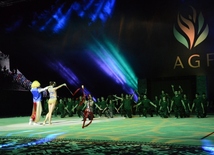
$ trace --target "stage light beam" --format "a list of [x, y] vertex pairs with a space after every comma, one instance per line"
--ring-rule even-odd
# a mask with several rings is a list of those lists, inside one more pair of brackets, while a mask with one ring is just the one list
[[137, 78], [135, 75], [135, 74], [129, 65], [129, 64], [119, 51], [119, 50], [112, 45], [109, 41], [105, 41], [105, 45], [102, 44], [96, 40], [96, 45], [90, 45], [90, 47], [91, 51], [88, 51], [88, 54], [99, 67], [100, 65], [101, 70], [110, 77], [115, 80], [116, 83], [118, 83], [123, 86], [124, 89], [129, 93], [133, 93], [137, 88]]

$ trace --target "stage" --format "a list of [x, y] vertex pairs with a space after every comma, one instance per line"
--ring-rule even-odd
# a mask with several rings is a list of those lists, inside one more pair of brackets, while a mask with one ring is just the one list
[[[126, 154], [126, 150], [128, 149], [130, 154], [142, 153], [147, 151], [155, 154], [162, 153], [167, 151], [167, 154], [173, 154], [174, 150], [179, 154], [187, 152], [197, 154], [197, 152], [201, 154], [210, 154], [214, 149], [214, 125], [213, 123], [214, 115], [210, 115], [206, 118], [199, 118], [192, 116], [189, 118], [182, 118], [176, 119], [172, 116], [169, 118], [161, 118], [158, 116], [144, 118], [136, 115], [131, 118], [125, 118], [118, 115], [113, 118], [108, 118], [104, 117], [98, 118], [95, 117], [91, 124], [88, 127], [82, 128], [83, 123], [81, 118], [75, 116], [62, 118], [58, 117], [53, 117], [52, 121], [52, 125], [42, 125], [43, 118], [42, 117], [40, 123], [33, 125], [28, 125], [29, 117], [23, 117], [1, 118], [0, 121], [0, 141], [1, 139], [0, 150], [1, 154], [11, 153], [18, 154], [22, 154], [26, 151], [31, 155], [33, 150], [36, 153], [47, 154], [63, 153], [68, 155], [70, 150], [75, 154], [74, 148], [79, 147], [83, 152], [79, 153], [94, 154], [105, 154], [107, 153], [100, 150], [108, 150], [108, 153], [114, 154], [110, 151], [120, 150], [124, 150], [121, 154]], [[57, 150], [62, 150], [59, 152], [53, 152]], [[97, 146], [93, 150], [92, 146]], [[116, 151], [115, 154], [120, 154]], [[41, 152], [41, 146], [43, 152]]]

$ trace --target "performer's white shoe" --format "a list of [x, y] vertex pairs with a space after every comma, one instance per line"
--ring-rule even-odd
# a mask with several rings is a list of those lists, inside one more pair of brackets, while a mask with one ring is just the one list
[[31, 117], [29, 120], [29, 125], [33, 125], [33, 121]]

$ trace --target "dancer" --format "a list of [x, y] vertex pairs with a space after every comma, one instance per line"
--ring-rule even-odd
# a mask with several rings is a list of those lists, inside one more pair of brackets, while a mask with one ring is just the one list
[[127, 118], [132, 118], [132, 105], [133, 101], [132, 103], [133, 93], [131, 96], [127, 94], [126, 93], [125, 98], [122, 98], [115, 95], [113, 95], [114, 97], [121, 100], [122, 102], [121, 106], [122, 105], [124, 109], [124, 116], [125, 118], [129, 117]]
[[186, 108], [186, 109], [184, 117], [190, 117], [191, 108], [190, 107], [190, 100], [188, 99], [186, 94], [183, 94], [183, 98], [182, 99]]
[[204, 116], [202, 117], [207, 117], [207, 111], [209, 106], [209, 102], [207, 98], [205, 93], [203, 93], [201, 99], [202, 105], [203, 103], [204, 111]]
[[83, 109], [84, 105], [83, 103], [85, 102], [85, 97], [83, 96], [79, 96], [79, 97], [76, 104], [75, 109], [76, 107], [76, 112], [79, 118], [83, 117], [82, 116]]
[[195, 99], [193, 101], [192, 108], [191, 112], [195, 107], [195, 111], [198, 118], [204, 118], [204, 106], [202, 102], [200, 96], [199, 98], [199, 93], [196, 93], [195, 95]]
[[[183, 95], [183, 90], [181, 86], [179, 84], [179, 90], [177, 90], [178, 95], [181, 96]], [[175, 94], [176, 89], [175, 91], [174, 86], [174, 85], [171, 85], [173, 93]]]
[[184, 102], [182, 98], [179, 94], [177, 90], [176, 92], [175, 90], [174, 95], [175, 93], [174, 97], [172, 97], [170, 108], [170, 113], [172, 110], [173, 109], [175, 117], [178, 118], [180, 115], [180, 118], [183, 118], [185, 115], [186, 107]]
[[45, 125], [47, 120], [48, 122], [48, 124], [51, 125], [52, 123], [51, 124], [52, 113], [55, 107], [57, 100], [57, 89], [61, 88], [62, 87], [67, 85], [65, 83], [60, 85], [56, 87], [53, 86], [56, 86], [56, 82], [52, 81], [51, 81], [49, 82], [50, 86], [48, 89], [49, 94], [48, 107], [48, 114], [47, 112], [46, 117], [43, 123], [43, 125]]
[[141, 96], [138, 96], [138, 98], [137, 103], [136, 101], [134, 106], [136, 109], [136, 111], [139, 116], [139, 117], [143, 116], [143, 106]]
[[101, 117], [103, 113], [104, 114], [106, 118], [107, 116], [107, 111], [106, 111], [108, 107], [107, 108], [107, 103], [108, 99], [104, 100], [106, 99], [102, 96], [101, 97], [101, 102], [100, 100], [98, 107], [99, 107], [99, 111], [98, 114], [99, 112], [99, 117]]
[[143, 117], [146, 118], [147, 118], [147, 114], [149, 113], [152, 118], [153, 116], [153, 115], [152, 111], [151, 106], [154, 106], [156, 108], [158, 107], [149, 99], [148, 99], [146, 94], [144, 94], [143, 97], [142, 101], [141, 99], [141, 103], [143, 106]]
[[169, 116], [169, 110], [170, 112], [169, 107], [169, 102], [166, 98], [166, 96], [163, 96], [160, 103], [159, 113], [160, 117], [164, 118], [168, 118]]
[[159, 115], [159, 111], [160, 107], [158, 96], [156, 95], [153, 101], [153, 102], [157, 107], [155, 109], [155, 113], [157, 117]]
[[29, 123], [30, 125], [35, 124], [39, 121], [41, 116], [42, 110], [41, 99], [42, 101], [42, 96], [41, 92], [45, 91], [50, 87], [48, 86], [44, 88], [40, 88], [40, 83], [36, 80], [32, 82], [31, 86], [31, 90], [30, 90], [33, 96], [33, 105], [32, 114], [30, 118]]
[[[90, 93], [88, 96], [88, 100], [85, 100], [84, 106], [83, 109], [84, 109], [83, 116], [83, 121], [88, 118], [89, 120], [93, 120], [93, 118], [94, 116], [89, 115], [92, 114], [93, 114], [94, 110], [93, 111], [94, 107], [94, 102], [92, 97]], [[89, 117], [86, 117], [86, 113], [89, 112], [91, 113], [87, 115]]]

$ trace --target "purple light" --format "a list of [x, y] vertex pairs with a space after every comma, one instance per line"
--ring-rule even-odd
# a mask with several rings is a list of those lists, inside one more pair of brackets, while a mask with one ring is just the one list
[[[63, 64], [62, 62], [55, 60], [56, 61], [52, 60], [47, 64], [51, 67], [49, 68], [53, 69], [56, 72], [71, 85], [76, 87], [79, 88], [82, 84], [82, 83], [75, 74], [72, 70], [64, 65]], [[85, 88], [84, 87], [84, 92], [86, 95], [91, 94], [90, 91], [89, 91]]]
[[60, 61], [55, 61], [51, 60], [53, 61], [49, 61], [48, 66], [49, 64], [50, 68], [54, 69], [54, 71], [56, 71], [61, 76], [70, 84], [76, 86], [80, 86], [81, 84], [79, 80], [76, 75], [72, 72], [72, 70], [63, 65]]

